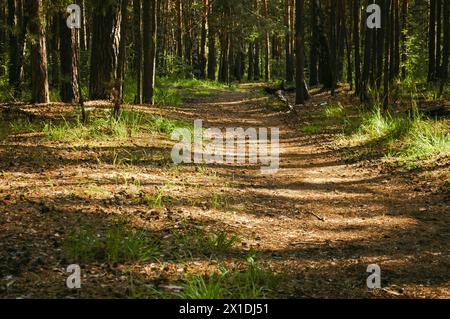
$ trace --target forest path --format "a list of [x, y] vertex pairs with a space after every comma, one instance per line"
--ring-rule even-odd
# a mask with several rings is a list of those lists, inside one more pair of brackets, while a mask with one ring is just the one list
[[[300, 129], [305, 118], [293, 119], [291, 115], [266, 107], [264, 99], [252, 98], [252, 86], [244, 88], [246, 93], [234, 92], [222, 93], [209, 102], [194, 101], [187, 105], [191, 118], [203, 119], [206, 127], [224, 128], [276, 127], [280, 129], [281, 168], [276, 174], [266, 175], [260, 174], [260, 165], [224, 165], [215, 169], [229, 187], [209, 190], [228, 193], [240, 209], [233, 214], [214, 214], [213, 218], [234, 228], [237, 233], [244, 234], [249, 240], [248, 244], [265, 253], [266, 257], [280, 269], [289, 269], [297, 274], [294, 284], [297, 296], [310, 296], [365, 297], [373, 295], [366, 287], [366, 269], [369, 264], [379, 264], [383, 272], [383, 285], [386, 289], [377, 293], [382, 296], [450, 296], [450, 256], [448, 207], [440, 196], [432, 196], [408, 175], [383, 173], [381, 167], [376, 164], [346, 163], [337, 149], [329, 146], [336, 134], [304, 134]], [[329, 95], [318, 95], [300, 112], [305, 114], [316, 111], [320, 104], [329, 101]]]
[[[305, 133], [301, 128], [311, 122], [311, 114], [321, 111], [321, 104], [331, 100], [327, 94], [318, 95], [300, 111], [300, 118], [287, 114], [261, 94], [262, 85], [244, 85], [236, 90], [215, 90], [208, 96], [198, 97], [176, 107], [133, 107], [135, 111], [193, 122], [202, 118], [205, 128], [280, 128], [280, 169], [277, 173], [262, 175], [260, 164], [174, 165], [170, 155], [174, 143], [163, 133], [147, 128], [129, 136], [92, 135], [92, 128], [84, 138], [68, 139], [68, 134], [79, 134], [78, 127], [63, 126], [51, 135], [35, 126], [7, 136], [0, 141], [0, 297], [14, 298], [59, 297], [86, 298], [129, 297], [130, 270], [137, 281], [157, 287], [162, 282], [181, 284], [185, 274], [204, 274], [214, 272], [221, 263], [232, 269], [245, 267], [245, 258], [252, 249], [261, 264], [282, 275], [276, 296], [300, 298], [450, 297], [450, 216], [448, 212], [448, 197], [433, 192], [426, 181], [409, 172], [386, 172], [376, 157], [372, 162], [345, 162], [341, 151], [333, 142], [340, 131], [332, 126], [316, 134]], [[109, 265], [104, 259], [83, 261], [83, 289], [79, 292], [68, 291], [64, 283], [67, 277], [65, 266], [79, 261], [68, 251], [68, 239], [76, 233], [82, 236], [71, 245], [84, 247], [87, 255], [92, 248], [84, 232], [94, 229], [100, 235], [119, 224], [149, 232], [157, 239], [158, 260], [131, 261]], [[208, 235], [224, 234], [237, 236], [241, 241], [213, 258], [204, 248]], [[27, 106], [39, 116], [57, 118], [64, 114], [73, 115], [78, 113], [67, 105]], [[382, 290], [368, 290], [366, 284], [367, 266], [378, 263], [382, 271]], [[89, 104], [109, 111], [110, 103], [94, 101]], [[354, 108], [344, 95], [340, 97], [348, 109]], [[19, 121], [14, 123], [19, 129], [28, 122]]]

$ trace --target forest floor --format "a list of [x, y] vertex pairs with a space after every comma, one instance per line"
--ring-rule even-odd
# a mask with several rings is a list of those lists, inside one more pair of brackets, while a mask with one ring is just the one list
[[[340, 131], [337, 123], [325, 124], [320, 132], [308, 133], [302, 130], [332, 97], [319, 93], [295, 116], [261, 94], [261, 86], [243, 85], [235, 91], [221, 90], [208, 97], [194, 98], [178, 107], [135, 107], [134, 111], [174, 118], [191, 123], [196, 119], [204, 119], [204, 127], [276, 127], [280, 128], [281, 168], [275, 175], [261, 175], [259, 165], [173, 165], [170, 158], [173, 142], [167, 134], [144, 131], [121, 138], [86, 138], [82, 140], [68, 140], [63, 136], [50, 138], [42, 130], [10, 134], [0, 142], [0, 298], [160, 298], [204, 296], [211, 292], [198, 293], [198, 280], [213, 284], [212, 273], [228, 269], [232, 279], [217, 280], [219, 297], [348, 298], [450, 298], [450, 234], [449, 193], [442, 185], [449, 177], [448, 161], [436, 166], [412, 170], [386, 163], [377, 155], [348, 158], [346, 154], [358, 152], [358, 148], [344, 150], [334, 142]], [[115, 229], [128, 240], [142, 230], [148, 247], [138, 248], [138, 260], [132, 261], [122, 249], [110, 229], [115, 225], [125, 225], [134, 231]], [[41, 116], [58, 118], [62, 113], [73, 114], [71, 106], [56, 105], [35, 107], [21, 106], [22, 110]], [[79, 262], [82, 270], [82, 288], [75, 291], [66, 288], [67, 266]], [[382, 289], [369, 290], [366, 285], [369, 264], [378, 264], [381, 268]], [[346, 108], [353, 108], [351, 99], [344, 94], [340, 99]], [[250, 292], [244, 287], [249, 281], [259, 287]], [[101, 108], [104, 103], [96, 102], [89, 105]], [[100, 236], [106, 236], [106, 243], [99, 244]], [[96, 252], [88, 245], [99, 245]]]

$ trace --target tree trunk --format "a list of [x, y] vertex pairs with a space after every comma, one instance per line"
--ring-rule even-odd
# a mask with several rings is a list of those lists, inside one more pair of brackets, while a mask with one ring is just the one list
[[128, 15], [127, 11], [128, 7], [128, 0], [121, 0], [120, 9], [120, 39], [116, 77], [116, 88], [118, 91], [120, 100], [123, 101], [124, 83], [125, 74], [126, 58], [127, 31], [128, 25]]
[[24, 4], [22, 0], [8, 0], [8, 14], [7, 21], [9, 32], [9, 55], [8, 74], [9, 84], [12, 88], [14, 97], [20, 98], [21, 94], [21, 82], [24, 60], [24, 56], [25, 38], [28, 20], [28, 14], [24, 15]]
[[32, 34], [30, 53], [31, 51], [31, 68], [32, 98], [32, 103], [49, 103], [48, 65], [47, 58], [46, 43], [44, 25], [45, 20], [42, 0], [27, 0], [27, 8], [31, 18], [29, 24], [29, 29], [31, 36]]
[[214, 3], [209, 3], [209, 11], [207, 16], [208, 34], [208, 79], [214, 81], [216, 80], [216, 69], [217, 65], [216, 46], [216, 41], [215, 28], [213, 24], [213, 13]]
[[390, 76], [390, 72], [389, 72], [391, 65], [391, 60], [392, 56], [391, 52], [393, 48], [391, 39], [392, 35], [392, 27], [390, 16], [394, 14], [391, 9], [393, 0], [386, 0], [386, 7], [383, 13], [385, 16], [384, 22], [385, 21], [385, 50], [384, 73], [384, 87], [383, 106], [385, 110], [387, 109], [389, 104]]
[[436, 65], [435, 57], [436, 49], [436, 8], [437, 0], [430, 0], [430, 4], [429, 25], [429, 40], [428, 47], [429, 53], [428, 82], [434, 81], [436, 73], [435, 67]]
[[177, 48], [177, 53], [180, 60], [181, 62], [183, 59], [183, 44], [184, 46], [183, 39], [183, 5], [182, 0], [176, 0], [176, 4], [177, 22], [176, 38]]
[[319, 81], [318, 76], [318, 64], [319, 44], [317, 32], [317, 5], [315, 0], [310, 2], [310, 11], [311, 9], [310, 16], [311, 41], [310, 54], [310, 71], [309, 86], [317, 86]]
[[[264, 44], [265, 64], [265, 80], [266, 82], [270, 81], [271, 77], [270, 62], [270, 35], [268, 31], [266, 31], [264, 37]], [[268, 0], [264, 0], [263, 5], [265, 19], [269, 19], [269, 17]]]
[[117, 3], [113, 3], [108, 1], [95, 0], [93, 9], [92, 24], [92, 45], [91, 56], [90, 79], [89, 95], [92, 100], [103, 99], [109, 99], [117, 77], [117, 70], [120, 41], [120, 8]]
[[207, 34], [208, 30], [207, 19], [209, 8], [208, 10], [209, 5], [209, 1], [207, 0], [203, 0], [203, 10], [202, 21], [200, 51], [200, 78], [202, 79], [206, 79], [206, 69], [207, 63], [206, 50]]
[[142, 104], [142, 87], [141, 83], [142, 79], [142, 22], [142, 9], [141, 11], [142, 4], [142, 0], [133, 0], [133, 18], [134, 50], [134, 70], [136, 77], [136, 89], [135, 104]]
[[442, 29], [442, 25], [441, 21], [442, 17], [442, 1], [440, 0], [436, 0], [436, 21], [437, 25], [436, 30], [436, 55], [435, 59], [436, 67], [435, 65], [436, 78], [440, 77], [441, 57], [441, 45]]
[[305, 88], [304, 65], [305, 64], [304, 57], [305, 57], [304, 50], [304, 27], [303, 20], [305, 16], [304, 13], [304, 0], [296, 0], [296, 35], [295, 33], [296, 43], [296, 103], [298, 105], [303, 105], [306, 99], [305, 92]]
[[253, 81], [254, 79], [254, 73], [253, 75], [254, 69], [254, 46], [253, 42], [250, 42], [248, 48], [248, 81]]
[[62, 102], [69, 103], [77, 103], [80, 99], [79, 76], [78, 72], [79, 68], [78, 58], [77, 31], [76, 29], [69, 29], [66, 25], [66, 16], [64, 13], [60, 13], [58, 18], [60, 26], [59, 30], [60, 46], [60, 69], [61, 74], [60, 91], [60, 95]]
[[356, 95], [359, 95], [361, 91], [361, 68], [360, 45], [360, 0], [353, 0], [353, 32], [354, 50], [355, 54], [354, 58], [355, 66], [355, 91]]
[[143, 5], [143, 31], [144, 39], [143, 43], [144, 59], [143, 91], [143, 103], [153, 105], [154, 103], [154, 96], [156, 72], [156, 57], [157, 35], [157, 0], [144, 0]]
[[407, 44], [408, 24], [408, 0], [402, 0], [402, 31], [403, 29], [402, 36], [402, 53], [401, 57], [402, 71], [402, 79], [405, 79], [407, 74], [406, 64], [407, 60], [407, 53], [406, 48]]
[[442, 64], [440, 69], [441, 73], [441, 81], [440, 96], [442, 96], [445, 84], [448, 80], [449, 72], [449, 68], [450, 46], [450, 2], [445, 0], [443, 10], [443, 33], [444, 37], [443, 44], [443, 53]]
[[[372, 51], [373, 39], [375, 35], [373, 30], [368, 28], [364, 22], [365, 37], [364, 58], [364, 62], [362, 75], [361, 96], [362, 101], [367, 102], [368, 96], [368, 87], [369, 81], [372, 62]], [[371, 4], [370, 0], [367, 0], [367, 6], [370, 2]]]

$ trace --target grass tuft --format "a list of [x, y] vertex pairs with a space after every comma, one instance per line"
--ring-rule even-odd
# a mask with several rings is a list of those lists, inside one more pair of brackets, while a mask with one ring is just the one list
[[117, 225], [103, 231], [99, 231], [91, 225], [82, 225], [80, 229], [71, 233], [64, 243], [64, 251], [67, 258], [79, 263], [102, 262], [115, 263], [119, 262], [140, 261], [146, 261], [159, 255], [160, 248], [160, 244], [158, 239], [147, 231], [140, 231], [129, 229], [124, 225]]

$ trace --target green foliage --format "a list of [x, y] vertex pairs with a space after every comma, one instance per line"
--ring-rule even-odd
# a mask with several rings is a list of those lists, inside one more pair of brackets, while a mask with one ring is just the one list
[[106, 262], [110, 263], [136, 261], [146, 261], [158, 256], [160, 252], [160, 244], [158, 239], [147, 231], [140, 231], [128, 229], [126, 225], [117, 225], [101, 231], [90, 225], [82, 225], [80, 229], [71, 233], [64, 243], [64, 252], [66, 257], [76, 262], [84, 263], [97, 262]]
[[316, 122], [318, 123], [308, 124], [301, 127], [301, 131], [306, 134], [316, 134], [320, 132], [323, 128], [323, 127], [320, 123]]
[[125, 139], [133, 137], [147, 130], [167, 134], [171, 134], [176, 128], [186, 128], [191, 129], [192, 125], [178, 120], [145, 114], [140, 112], [123, 110], [118, 119], [114, 119], [109, 113], [105, 116], [95, 118], [84, 126], [79, 120], [73, 123], [65, 120], [58, 123], [45, 123], [43, 130], [45, 136], [50, 139], [69, 141], [86, 141], [94, 139], [106, 139], [110, 138], [119, 139]]
[[229, 269], [222, 267], [220, 271], [208, 276], [188, 276], [185, 280], [183, 287], [183, 291], [177, 296], [182, 299], [255, 299], [266, 298], [274, 294], [274, 290], [279, 279], [269, 270], [262, 267], [256, 260], [255, 255], [248, 255], [246, 263], [246, 268], [242, 271], [235, 269]]
[[401, 114], [393, 115], [389, 113], [383, 113], [379, 107], [372, 112], [361, 114], [359, 125], [348, 121], [345, 130], [348, 134], [340, 141], [345, 145], [381, 145], [386, 147], [386, 153], [401, 160], [409, 160], [414, 161], [433, 158], [450, 155], [450, 133], [448, 123], [443, 121], [427, 119], [414, 110], [407, 114]]
[[180, 231], [174, 232], [174, 239], [178, 246], [184, 250], [181, 254], [187, 254], [198, 253], [207, 256], [211, 256], [222, 255], [229, 252], [240, 239], [236, 236], [231, 236], [224, 232], [220, 232], [216, 234], [207, 232], [201, 229], [195, 229], [188, 231]]
[[323, 112], [323, 116], [329, 118], [336, 118], [340, 117], [345, 116], [345, 109], [341, 103], [339, 102], [337, 102], [326, 106]]

